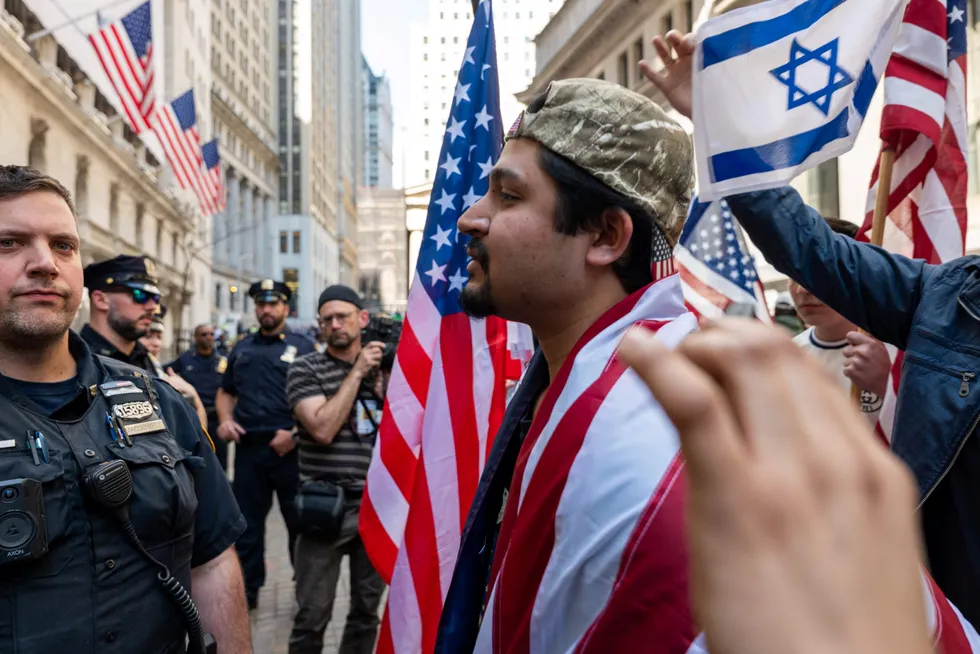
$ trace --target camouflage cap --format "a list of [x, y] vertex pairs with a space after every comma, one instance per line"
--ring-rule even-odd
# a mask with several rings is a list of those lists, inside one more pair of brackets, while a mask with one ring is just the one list
[[506, 138], [529, 138], [569, 160], [648, 211], [672, 246], [679, 236], [686, 214], [694, 182], [691, 139], [681, 125], [671, 118], [652, 100], [616, 84], [596, 79], [568, 79], [554, 82], [531, 102], [512, 127]]

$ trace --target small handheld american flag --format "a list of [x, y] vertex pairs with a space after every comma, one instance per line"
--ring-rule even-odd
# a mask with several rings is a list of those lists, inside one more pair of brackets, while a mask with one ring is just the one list
[[150, 128], [150, 120], [155, 108], [154, 75], [151, 11], [150, 2], [147, 1], [119, 20], [104, 26], [89, 36], [101, 64], [120, 99], [126, 117], [133, 130], [138, 134]]
[[674, 252], [675, 265], [680, 275], [686, 305], [701, 320], [719, 318], [733, 310], [737, 313], [749, 312], [765, 322], [771, 321], [765, 302], [763, 288], [757, 274], [753, 258], [749, 253], [736, 221], [724, 199], [704, 204], [696, 198], [692, 202], [682, 233]]

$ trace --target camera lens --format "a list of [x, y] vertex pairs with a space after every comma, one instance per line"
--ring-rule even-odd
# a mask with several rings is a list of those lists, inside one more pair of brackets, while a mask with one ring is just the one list
[[9, 488], [4, 489], [0, 495], [4, 501], [10, 502], [16, 499], [18, 495], [17, 490], [13, 488]]

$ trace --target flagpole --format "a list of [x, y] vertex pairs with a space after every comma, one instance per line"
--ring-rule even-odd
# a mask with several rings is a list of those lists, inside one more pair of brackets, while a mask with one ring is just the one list
[[[886, 147], [880, 152], [878, 171], [878, 185], [876, 193], [876, 201], [872, 219], [871, 244], [879, 247], [882, 246], [885, 223], [887, 216], [895, 151], [890, 147]], [[851, 391], [851, 398], [860, 404], [861, 389], [852, 384]]]
[[[116, 0], [108, 4], [82, 14], [75, 16], [66, 22], [50, 28], [43, 29], [26, 36], [24, 40], [29, 43], [61, 29], [74, 25], [80, 20], [99, 13], [102, 11], [127, 3], [133, 2], [135, 0]], [[60, 5], [56, 4], [60, 8]]]

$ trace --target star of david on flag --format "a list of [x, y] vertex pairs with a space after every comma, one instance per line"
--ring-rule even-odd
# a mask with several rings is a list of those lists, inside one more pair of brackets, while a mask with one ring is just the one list
[[906, 0], [773, 0], [709, 19], [697, 31], [692, 79], [694, 134], [699, 194], [706, 203], [731, 194], [783, 186], [804, 171], [847, 152], [852, 147], [889, 58], [897, 34]]
[[[777, 79], [788, 87], [789, 93], [788, 109], [792, 109], [812, 102], [825, 116], [829, 113], [830, 103], [835, 91], [846, 87], [854, 82], [854, 78], [838, 65], [838, 38], [814, 50], [809, 50], [801, 45], [795, 38], [792, 43], [789, 62], [770, 71]], [[803, 65], [811, 61], [816, 61], [827, 65], [827, 81], [824, 86], [811, 92], [802, 86], [797, 79], [797, 73]]]

